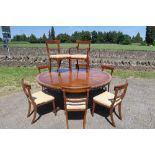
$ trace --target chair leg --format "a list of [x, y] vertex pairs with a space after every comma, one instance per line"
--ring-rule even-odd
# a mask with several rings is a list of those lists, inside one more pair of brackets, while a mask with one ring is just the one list
[[57, 71], [60, 69], [61, 64], [61, 60], [59, 59], [57, 59], [57, 68], [58, 66]]
[[65, 111], [66, 119], [66, 125], [67, 129], [69, 129], [68, 120], [68, 113], [69, 112]]
[[72, 68], [71, 63], [71, 59], [69, 57], [69, 69], [71, 69]]
[[86, 110], [84, 114], [83, 126], [84, 130], [86, 127], [86, 116], [87, 112]]
[[54, 114], [55, 112], [55, 117], [57, 112], [56, 111], [55, 103], [54, 99], [52, 103]]
[[50, 62], [49, 67], [50, 65], [49, 70], [50, 73], [52, 68], [51, 59], [49, 59], [49, 64]]
[[89, 69], [90, 65], [89, 67], [89, 59], [86, 59], [86, 61], [87, 67], [85, 68]]
[[93, 106], [92, 113], [92, 118], [94, 116], [95, 106], [95, 102], [93, 102]]
[[32, 125], [34, 123], [36, 119], [37, 109], [35, 107], [34, 112], [33, 119], [31, 123]]
[[118, 108], [120, 120], [122, 120], [122, 116], [121, 107], [121, 102], [118, 106]]
[[76, 65], [78, 70], [79, 70], [79, 66], [78, 59], [77, 60], [76, 59], [77, 63]]
[[115, 127], [115, 124], [113, 116], [113, 108], [111, 108], [110, 111], [110, 115], [112, 123], [112, 126]]
[[110, 86], [110, 82], [108, 85], [108, 91], [109, 93]]
[[31, 108], [31, 103], [29, 101], [29, 104], [27, 116], [28, 118], [30, 116]]

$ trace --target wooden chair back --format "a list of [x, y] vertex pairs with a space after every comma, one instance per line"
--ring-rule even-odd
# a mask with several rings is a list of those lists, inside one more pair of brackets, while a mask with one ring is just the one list
[[[90, 52], [91, 41], [85, 40], [78, 40], [76, 41], [77, 45], [76, 47], [78, 51], [85, 50], [86, 50], [88, 56]], [[84, 48], [80, 48], [80, 45], [88, 45], [88, 47]]]
[[28, 81], [27, 81], [23, 78], [21, 81], [22, 87], [25, 94], [28, 100], [28, 102], [29, 102], [35, 106], [36, 105], [32, 97], [31, 92], [31, 86]]
[[102, 71], [106, 70], [110, 70], [111, 71], [110, 74], [112, 75], [114, 70], [114, 66], [110, 65], [106, 65], [105, 64], [101, 65], [101, 67]]
[[41, 72], [41, 70], [44, 69], [48, 69], [50, 72], [50, 65], [44, 65], [42, 66], [37, 66], [37, 68], [39, 72], [40, 74]]
[[128, 83], [126, 80], [126, 83], [121, 85], [115, 86], [114, 88], [115, 94], [114, 98], [114, 102], [118, 100], [116, 99], [120, 99], [123, 100], [124, 97], [126, 93], [128, 87]]
[[[46, 43], [46, 47], [48, 54], [49, 57], [50, 55], [50, 51], [52, 51], [57, 50], [59, 55], [60, 53], [60, 42], [61, 44], [60, 40], [47, 40]], [[48, 47], [51, 45], [55, 45], [58, 47], [56, 48], [52, 48]]]
[[[69, 87], [62, 87], [63, 94], [64, 100], [65, 105], [67, 101], [68, 102], [74, 102], [72, 103], [81, 102], [86, 102], [86, 107], [88, 107], [88, 103], [89, 93], [90, 88], [88, 87], [71, 87], [73, 88]], [[76, 96], [75, 98], [74, 94], [78, 95], [78, 97]]]

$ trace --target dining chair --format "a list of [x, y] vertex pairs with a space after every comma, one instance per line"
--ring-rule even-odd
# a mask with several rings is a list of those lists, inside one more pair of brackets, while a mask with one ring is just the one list
[[[79, 65], [79, 60], [83, 60], [87, 63], [85, 64], [87, 69], [90, 68], [90, 49], [91, 41], [85, 40], [86, 41], [82, 40], [78, 40], [76, 41], [77, 45], [75, 48], [70, 48], [69, 51], [70, 57], [71, 57], [70, 61], [73, 59], [75, 59], [77, 63], [76, 66], [79, 70], [80, 63]], [[71, 54], [71, 51], [74, 49], [77, 51], [77, 54]], [[86, 52], [86, 54], [82, 54], [82, 52]], [[71, 65], [71, 62], [70, 63]]]
[[50, 65], [43, 65], [41, 66], [37, 66], [37, 68], [39, 72], [40, 74], [41, 72], [42, 71], [40, 70], [47, 69], [50, 71]]
[[[43, 65], [41, 66], [37, 66], [37, 68], [39, 72], [40, 74], [41, 72], [41, 70], [48, 69], [50, 73], [50, 65]], [[42, 91], [46, 90], [46, 87], [42, 86]]]
[[[113, 67], [115, 66], [105, 64], [101, 65], [101, 67], [102, 71], [109, 70], [111, 75], [111, 77], [113, 73], [115, 68]], [[108, 93], [110, 88], [110, 83], [108, 83], [107, 87], [108, 85]]]
[[[28, 117], [33, 113], [34, 113], [33, 116], [33, 118], [31, 124], [33, 124], [36, 120], [36, 116], [38, 107], [39, 107], [48, 103], [52, 103], [53, 110], [56, 116], [55, 100], [54, 102], [55, 98], [54, 97], [45, 93], [41, 91], [39, 91], [35, 93], [31, 94], [31, 86], [28, 81], [27, 81], [23, 78], [21, 81], [22, 87], [25, 94], [28, 100], [28, 104], [29, 104], [28, 108], [28, 112], [27, 117]], [[31, 111], [31, 106], [33, 109], [32, 113]]]
[[111, 119], [112, 123], [112, 124], [115, 128], [115, 124], [113, 116], [113, 110], [115, 110], [115, 107], [118, 106], [119, 117], [121, 121], [122, 120], [122, 116], [121, 109], [122, 102], [125, 96], [127, 90], [128, 84], [127, 80], [126, 83], [121, 85], [115, 86], [114, 89], [115, 93], [114, 94], [107, 91], [100, 94], [94, 97], [93, 98], [93, 103], [92, 116], [94, 116], [95, 106], [95, 104], [100, 104], [98, 105], [103, 106], [109, 109]]
[[88, 105], [89, 92], [90, 88], [88, 87], [62, 87], [63, 94], [64, 100], [64, 107], [66, 119], [66, 124], [67, 128], [69, 128], [68, 119], [68, 112], [78, 112], [82, 111], [84, 112], [83, 127], [84, 129], [86, 126], [86, 117]]
[[[50, 40], [46, 41], [46, 47], [48, 55], [49, 61], [50, 70], [49, 68], [50, 72], [51, 70], [52, 65], [51, 62], [52, 60], [56, 60], [58, 68], [57, 70], [59, 70], [61, 65], [61, 61], [64, 59], [69, 59], [70, 57], [70, 55], [68, 54], [61, 54], [60, 51], [60, 40]], [[54, 54], [50, 52], [54, 51], [52, 52], [57, 51], [57, 52], [58, 53]], [[54, 45], [52, 46], [56, 45], [56, 48], [50, 47], [50, 46]], [[70, 67], [70, 60], [69, 62], [69, 69]]]

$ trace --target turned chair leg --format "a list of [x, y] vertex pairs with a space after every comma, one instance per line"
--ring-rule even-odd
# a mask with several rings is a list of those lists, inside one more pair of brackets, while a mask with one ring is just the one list
[[61, 60], [58, 59], [57, 62], [58, 67], [57, 72], [60, 68], [61, 64]]
[[30, 116], [31, 108], [31, 103], [29, 101], [29, 104], [27, 116], [28, 118]]
[[89, 69], [90, 68], [89, 59], [87, 59], [86, 62], [86, 68]]
[[115, 127], [115, 124], [113, 116], [113, 108], [111, 108], [110, 111], [110, 115], [112, 123], [112, 126]]
[[52, 103], [54, 114], [55, 112], [55, 117], [57, 113], [55, 105], [55, 101], [52, 102]]
[[108, 91], [109, 93], [110, 86], [110, 82], [108, 85]]
[[37, 109], [38, 108], [34, 108], [34, 112], [33, 119], [31, 123], [32, 125], [34, 123], [36, 119]]
[[51, 72], [52, 67], [51, 60], [50, 58], [49, 60], [49, 64], [50, 62], [49, 67], [49, 72]]
[[86, 110], [84, 114], [83, 126], [84, 130], [86, 127], [86, 116], [87, 112]]
[[79, 66], [78, 59], [77, 60], [77, 64], [76, 65], [78, 70], [79, 70]]
[[94, 116], [95, 106], [95, 102], [93, 102], [92, 114], [92, 118]]
[[118, 108], [120, 120], [122, 120], [122, 116], [121, 107], [121, 102], [118, 106]]
[[71, 63], [71, 59], [69, 59], [69, 69], [71, 69], [72, 68]]
[[66, 119], [66, 125], [67, 129], [69, 129], [68, 120], [68, 113], [69, 112], [65, 111]]

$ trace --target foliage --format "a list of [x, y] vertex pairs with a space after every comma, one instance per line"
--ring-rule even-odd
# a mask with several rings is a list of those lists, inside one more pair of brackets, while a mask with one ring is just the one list
[[0, 38], [0, 42], [2, 42], [2, 38]]
[[38, 43], [38, 40], [34, 34], [31, 34], [29, 38], [29, 42], [32, 43]]
[[39, 43], [45, 43], [47, 39], [46, 35], [45, 34], [44, 32], [43, 36], [38, 39]]
[[76, 42], [76, 40], [91, 40], [91, 33], [88, 31], [83, 31], [79, 32], [75, 31], [71, 36], [71, 42]]
[[13, 41], [28, 41], [30, 39], [24, 34], [20, 34], [22, 35], [15, 35], [12, 40]]
[[141, 37], [139, 32], [138, 31], [137, 35], [132, 37], [132, 42], [135, 43], [141, 43], [143, 40], [143, 38]]
[[61, 40], [62, 43], [65, 43], [70, 42], [70, 36], [69, 35], [65, 33], [60, 33], [62, 34], [57, 35], [56, 39]]
[[153, 26], [146, 26], [146, 37], [145, 38], [147, 45], [153, 45], [153, 43], [155, 39], [155, 27]]
[[123, 45], [127, 45], [131, 44], [131, 37], [128, 35], [124, 35], [124, 38], [122, 42]]
[[51, 39], [54, 40], [55, 40], [55, 31], [53, 26], [52, 25], [51, 32]]
[[98, 35], [96, 31], [93, 31], [91, 34], [91, 39], [92, 43], [96, 43], [97, 39], [97, 35]]

